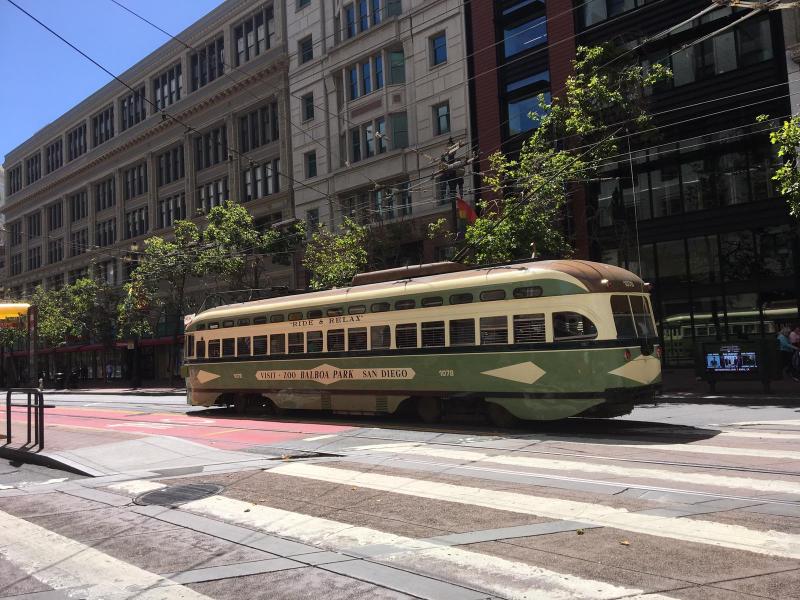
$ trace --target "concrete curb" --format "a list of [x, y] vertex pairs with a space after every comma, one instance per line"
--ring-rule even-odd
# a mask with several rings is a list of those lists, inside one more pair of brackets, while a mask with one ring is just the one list
[[43, 390], [46, 394], [76, 395], [95, 395], [150, 396], [177, 395], [186, 394], [186, 388], [173, 388], [169, 389], [161, 389], [157, 390], [147, 389], [67, 389], [60, 390], [56, 389], [47, 389]]
[[108, 475], [100, 472], [70, 460], [59, 457], [52, 456], [45, 453], [39, 453], [27, 451], [4, 447], [0, 447], [0, 457], [12, 461], [29, 464], [34, 464], [57, 470], [66, 471], [90, 477]]

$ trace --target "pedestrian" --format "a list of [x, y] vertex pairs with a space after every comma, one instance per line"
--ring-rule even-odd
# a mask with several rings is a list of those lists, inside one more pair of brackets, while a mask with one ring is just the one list
[[782, 373], [786, 373], [796, 381], [800, 382], [800, 378], [793, 367], [793, 357], [800, 347], [791, 343], [789, 336], [791, 329], [788, 327], [783, 327], [780, 331], [777, 337], [779, 354], [781, 359], [781, 366]]
[[789, 335], [789, 340], [791, 344], [796, 346], [800, 346], [800, 323], [796, 323], [791, 331]]
[[109, 363], [111, 362], [107, 363], [105, 371], [106, 371], [106, 383], [110, 382], [113, 376], [114, 369], [111, 363]]

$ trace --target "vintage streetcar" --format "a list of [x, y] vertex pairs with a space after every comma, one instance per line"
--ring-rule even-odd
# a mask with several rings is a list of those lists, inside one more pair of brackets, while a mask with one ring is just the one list
[[629, 413], [636, 402], [651, 401], [661, 381], [660, 353], [647, 286], [639, 277], [619, 267], [579, 260], [556, 260], [473, 267], [452, 263], [427, 264], [358, 275], [348, 287], [221, 306], [186, 317], [184, 372], [190, 405], [232, 405], [244, 410], [314, 409], [346, 414], [383, 414], [414, 410], [425, 422], [435, 422], [448, 413], [485, 413], [495, 425], [506, 426], [518, 420], [552, 420], [575, 416], [612, 417]]

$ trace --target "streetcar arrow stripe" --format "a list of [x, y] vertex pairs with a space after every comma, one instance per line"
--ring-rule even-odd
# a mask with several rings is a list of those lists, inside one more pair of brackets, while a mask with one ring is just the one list
[[525, 362], [482, 372], [482, 374], [530, 385], [534, 383], [542, 377], [546, 372], [531, 361]]

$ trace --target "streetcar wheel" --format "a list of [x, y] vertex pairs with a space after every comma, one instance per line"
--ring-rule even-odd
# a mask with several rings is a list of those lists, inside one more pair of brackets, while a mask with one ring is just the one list
[[497, 427], [504, 428], [511, 428], [515, 426], [519, 423], [519, 419], [513, 415], [504, 407], [493, 402], [487, 402], [487, 408], [486, 410], [488, 418], [491, 424]]
[[417, 413], [423, 422], [431, 424], [440, 422], [442, 415], [442, 410], [440, 398], [424, 397], [417, 399], [416, 404]]

